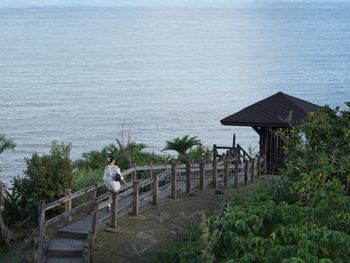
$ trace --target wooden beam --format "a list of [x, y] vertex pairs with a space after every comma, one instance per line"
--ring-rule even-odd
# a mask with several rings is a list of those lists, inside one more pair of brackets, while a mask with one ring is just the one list
[[256, 126], [252, 126], [252, 127], [260, 136], [262, 133], [262, 129], [260, 127]]
[[202, 190], [204, 190], [204, 185], [205, 169], [205, 162], [202, 160], [200, 164], [200, 190], [204, 191]]
[[190, 193], [191, 191], [191, 163], [189, 162], [187, 162], [186, 167], [186, 193]]
[[176, 199], [176, 193], [177, 195], [176, 191], [177, 177], [176, 168], [176, 164], [172, 164], [172, 182], [171, 197], [172, 199]]

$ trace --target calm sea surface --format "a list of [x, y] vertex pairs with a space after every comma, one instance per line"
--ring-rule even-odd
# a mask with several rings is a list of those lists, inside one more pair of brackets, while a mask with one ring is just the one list
[[83, 152], [102, 148], [119, 137], [123, 126], [132, 129], [132, 136], [138, 142], [146, 143], [150, 150], [160, 151], [164, 146], [166, 140], [187, 134], [198, 136], [207, 144], [231, 145], [233, 133], [237, 133], [237, 140], [245, 146], [257, 144], [257, 137], [251, 128], [222, 127], [219, 120], [256, 101], [280, 91], [320, 104], [341, 105], [350, 98], [350, 4], [285, 4], [231, 9], [102, 8], [42, 8], [10, 9], [0, 8], [0, 133], [5, 133], [17, 143], [16, 150], [3, 153], [0, 157], [0, 179], [9, 182], [13, 176], [20, 175], [25, 167], [23, 158], [35, 152], [48, 153], [51, 141], [56, 140], [73, 143], [72, 158], [79, 158]]

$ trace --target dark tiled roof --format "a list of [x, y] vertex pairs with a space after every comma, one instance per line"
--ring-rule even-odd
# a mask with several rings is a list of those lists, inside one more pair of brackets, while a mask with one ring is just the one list
[[292, 110], [292, 123], [299, 123], [303, 121], [308, 113], [315, 111], [321, 108], [320, 106], [280, 92], [279, 92], [271, 96], [247, 107], [238, 112], [227, 117], [221, 120], [222, 125], [243, 126], [278, 126], [283, 127], [288, 126], [287, 118]]

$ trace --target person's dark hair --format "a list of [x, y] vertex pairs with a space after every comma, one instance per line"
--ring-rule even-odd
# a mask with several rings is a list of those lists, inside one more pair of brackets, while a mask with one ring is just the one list
[[115, 157], [111, 155], [107, 158], [107, 163], [110, 164], [115, 160]]

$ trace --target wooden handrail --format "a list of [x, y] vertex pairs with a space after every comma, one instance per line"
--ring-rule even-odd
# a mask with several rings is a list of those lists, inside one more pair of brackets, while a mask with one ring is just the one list
[[[204, 162], [192, 164], [172, 164], [135, 166], [122, 172], [123, 176], [133, 175], [132, 179], [138, 171], [149, 171], [149, 177], [141, 180], [132, 180], [114, 193], [108, 192], [97, 197], [95, 193], [93, 198], [88, 201], [73, 208], [69, 207], [66, 211], [46, 221], [45, 212], [58, 206], [66, 203], [87, 193], [93, 192], [103, 185], [103, 181], [63, 197], [46, 205], [42, 204], [39, 210], [39, 242], [37, 254], [40, 259], [43, 246], [43, 238], [45, 234], [45, 228], [49, 225], [59, 221], [64, 218], [72, 215], [88, 207], [94, 208], [94, 215], [96, 216], [97, 211], [105, 207], [111, 203], [114, 208], [114, 225], [116, 225], [117, 215], [118, 211], [126, 209], [130, 207], [130, 205], [121, 208], [117, 208], [117, 199], [123, 198], [132, 195], [134, 201], [131, 205], [135, 216], [139, 215], [139, 203], [144, 199], [153, 195], [153, 204], [158, 205], [158, 192], [166, 188], [171, 187], [171, 197], [176, 199], [176, 187], [177, 181], [186, 180], [186, 190], [189, 194], [193, 187], [192, 180], [200, 180], [199, 188], [204, 191], [204, 178], [210, 179], [207, 172], [212, 173], [212, 186], [216, 189], [217, 183], [221, 181], [220, 177], [223, 176], [224, 184], [228, 186], [230, 174], [230, 171], [234, 171], [234, 179], [233, 186], [238, 187], [238, 178], [243, 174], [245, 178], [243, 183], [246, 184], [249, 174], [251, 183], [255, 178], [260, 176], [262, 159], [259, 155], [255, 162], [241, 146], [237, 143], [236, 150], [240, 155], [239, 159], [235, 156], [229, 155], [229, 157], [219, 161], [215, 157], [212, 163], [206, 163]], [[144, 188], [153, 183], [152, 189], [139, 195], [139, 189]], [[166, 184], [160, 187], [154, 183], [166, 180]], [[233, 149], [233, 147], [224, 147], [216, 146], [216, 149]], [[244, 163], [240, 163], [240, 157], [248, 157]], [[160, 171], [157, 174], [153, 171]], [[106, 214], [106, 218], [111, 216]], [[248, 173], [248, 166], [250, 171]]]
[[96, 187], [99, 187], [103, 185], [103, 182], [100, 182], [95, 185], [89, 186], [71, 194], [63, 197], [46, 205], [45, 207], [45, 211], [49, 210], [58, 206], [66, 202], [74, 199], [81, 196], [86, 193], [88, 193], [94, 191]]

